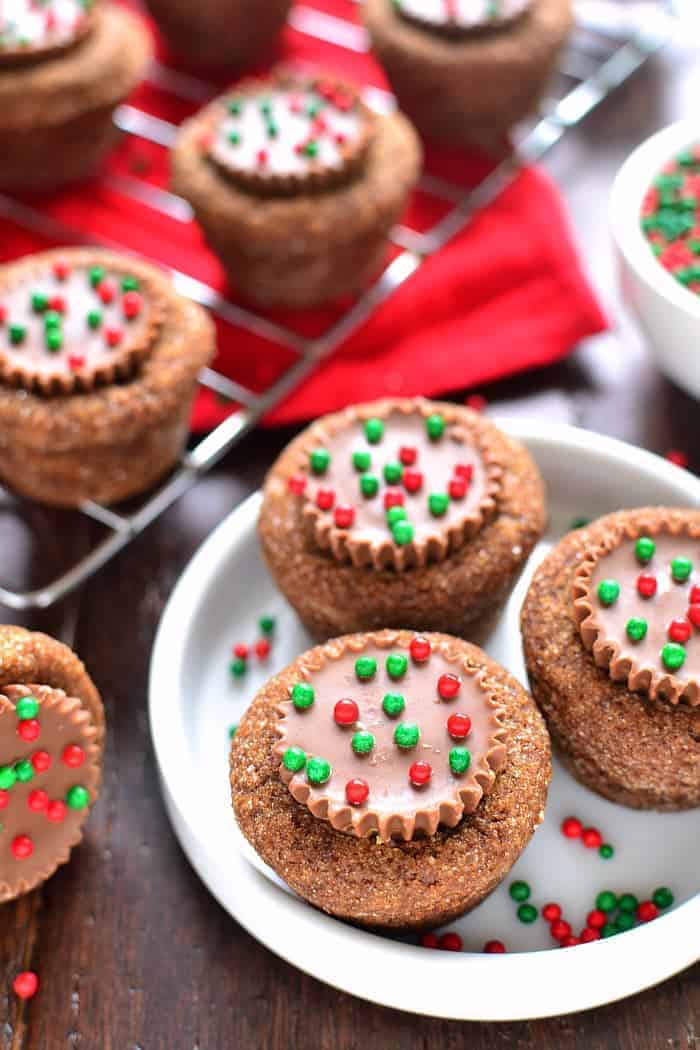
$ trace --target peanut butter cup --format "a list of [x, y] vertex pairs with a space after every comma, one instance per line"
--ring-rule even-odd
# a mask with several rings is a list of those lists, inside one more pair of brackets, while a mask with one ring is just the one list
[[542, 707], [553, 737], [575, 776], [606, 797], [637, 808], [682, 809], [700, 805], [700, 514], [696, 511], [656, 507], [618, 512], [564, 538], [538, 570], [523, 608], [522, 623], [526, 659], [534, 697]]
[[548, 736], [531, 700], [509, 675], [477, 648], [450, 636], [387, 630], [335, 639], [302, 655], [259, 693], [240, 725], [231, 750], [231, 776], [234, 809], [239, 825], [263, 859], [299, 893], [321, 909], [366, 925], [413, 927], [440, 924], [475, 906], [506, 875], [541, 819], [550, 774]]
[[380, 269], [387, 250], [387, 235], [404, 207], [418, 173], [421, 152], [412, 128], [402, 116], [379, 117], [367, 108], [354, 88], [329, 76], [302, 78], [279, 70], [268, 79], [243, 81], [234, 92], [215, 101], [182, 127], [172, 155], [172, 179], [175, 190], [191, 203], [210, 245], [220, 259], [234, 287], [246, 297], [264, 305], [311, 306], [359, 291]]
[[267, 479], [259, 529], [263, 552], [275, 580], [311, 632], [319, 638], [391, 624], [460, 634], [481, 628], [507, 595], [544, 526], [544, 506], [541, 478], [525, 450], [475, 413], [463, 407], [417, 399], [393, 399], [357, 406], [320, 419], [295, 439], [275, 463]]

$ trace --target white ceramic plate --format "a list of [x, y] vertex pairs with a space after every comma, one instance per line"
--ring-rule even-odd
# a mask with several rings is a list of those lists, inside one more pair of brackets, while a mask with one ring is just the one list
[[[544, 822], [511, 874], [530, 883], [534, 905], [557, 900], [578, 933], [597, 893], [606, 888], [646, 898], [658, 885], [670, 886], [677, 905], [653, 922], [612, 938], [564, 950], [553, 948], [546, 922], [518, 923], [508, 891], [509, 878], [477, 910], [450, 926], [462, 935], [467, 951], [458, 954], [418, 948], [414, 938], [395, 939], [359, 930], [319, 912], [297, 897], [260, 861], [238, 831], [230, 808], [228, 778], [228, 731], [266, 678], [308, 648], [308, 637], [272, 583], [258, 552], [255, 527], [261, 497], [256, 493], [228, 517], [198, 551], [178, 583], [163, 616], [153, 654], [150, 682], [150, 722], [165, 800], [174, 829], [195, 870], [224, 908], [259, 940], [289, 962], [337, 988], [387, 1006], [454, 1019], [501, 1020], [532, 1018], [584, 1009], [624, 997], [665, 978], [696, 961], [700, 939], [700, 811], [664, 815], [635, 812], [599, 799], [557, 767]], [[533, 566], [575, 518], [648, 503], [700, 506], [700, 481], [663, 460], [620, 442], [567, 426], [502, 420], [500, 425], [527, 443], [545, 477], [549, 491], [550, 529], [514, 594], [503, 619], [486, 643], [487, 650], [524, 681], [517, 615]], [[244, 680], [232, 681], [227, 670], [233, 642], [255, 640], [257, 617], [266, 612], [277, 617], [277, 634], [266, 668], [252, 662]], [[559, 833], [560, 820], [571, 814], [600, 829], [616, 851], [609, 861]], [[510, 951], [505, 955], [484, 955], [480, 949], [489, 938], [503, 939]]]

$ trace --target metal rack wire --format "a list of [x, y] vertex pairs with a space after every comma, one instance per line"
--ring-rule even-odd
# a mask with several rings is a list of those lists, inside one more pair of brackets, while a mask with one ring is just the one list
[[[419, 185], [422, 192], [449, 205], [447, 213], [425, 232], [398, 225], [390, 236], [398, 252], [375, 283], [322, 334], [310, 339], [226, 299], [213, 288], [181, 271], [169, 270], [178, 291], [213, 311], [220, 319], [286, 348], [295, 358], [289, 368], [260, 395], [208, 367], [199, 375], [200, 384], [233, 401], [238, 408], [183, 456], [177, 469], [136, 512], [124, 513], [88, 501], [77, 512], [107, 527], [109, 534], [73, 566], [42, 587], [23, 591], [0, 586], [0, 602], [15, 610], [47, 608], [80, 586], [153, 522], [353, 333], [430, 257], [464, 229], [474, 212], [493, 201], [512, 180], [521, 166], [538, 161], [645, 62], [668, 38], [674, 26], [673, 0], [624, 6], [580, 0], [579, 22], [563, 59], [554, 95], [545, 102], [537, 119], [517, 135], [515, 151], [469, 192], [442, 179], [424, 175]], [[362, 27], [300, 3], [292, 9], [291, 24], [297, 31], [356, 52], [368, 51], [369, 43]], [[35, 233], [69, 243], [91, 243], [124, 251], [120, 244], [95, 239], [18, 200], [0, 194], [0, 215]], [[191, 222], [192, 214], [187, 201], [131, 175], [107, 174], [101, 184], [178, 222]], [[123, 105], [115, 112], [115, 122], [122, 132], [167, 147], [171, 146], [178, 127], [129, 105]], [[161, 88], [191, 102], [204, 103], [216, 94], [215, 86], [154, 63], [148, 78]], [[388, 93], [367, 88], [367, 101], [379, 110], [389, 110], [395, 102]]]

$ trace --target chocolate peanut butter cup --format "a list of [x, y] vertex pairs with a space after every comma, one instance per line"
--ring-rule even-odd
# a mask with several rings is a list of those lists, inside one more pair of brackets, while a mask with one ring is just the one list
[[5, 626], [0, 627], [0, 901], [9, 901], [43, 883], [70, 855], [72, 848], [80, 842], [85, 822], [99, 791], [104, 737], [104, 716], [101, 701], [81, 662], [67, 647], [45, 635]]
[[440, 924], [473, 907], [505, 876], [541, 819], [550, 772], [547, 734], [531, 700], [509, 675], [477, 648], [450, 636], [387, 630], [335, 639], [302, 655], [259, 693], [239, 727], [231, 751], [231, 775], [234, 809], [240, 828], [260, 854], [296, 891], [320, 908], [365, 925], [412, 927]]
[[380, 269], [387, 250], [387, 235], [404, 207], [420, 165], [420, 149], [412, 129], [401, 115], [381, 117], [370, 111], [353, 87], [325, 74], [305, 79], [280, 69], [266, 79], [243, 81], [233, 92], [214, 101], [182, 127], [172, 155], [173, 187], [191, 203], [210, 245], [221, 260], [236, 290], [262, 305], [311, 306], [359, 291]]
[[29, 257], [0, 269], [0, 477], [26, 496], [70, 507], [88, 498], [110, 503], [142, 491], [175, 463], [187, 435], [189, 411], [199, 370], [213, 354], [213, 328], [202, 310], [177, 295], [165, 276], [155, 268], [115, 253], [67, 248]]
[[486, 626], [485, 621], [502, 603], [544, 526], [544, 507], [540, 477], [527, 452], [478, 415], [460, 406], [417, 399], [393, 399], [356, 406], [318, 420], [291, 443], [268, 474], [259, 525], [262, 549], [273, 576], [310, 631], [320, 638], [343, 632], [375, 628], [383, 623], [459, 633]]
[[700, 805], [700, 626], [700, 513], [659, 507], [625, 511], [610, 515], [563, 539], [537, 572], [523, 609], [522, 622], [526, 658], [534, 697], [542, 707], [554, 739], [575, 775], [599, 794], [638, 808], [679, 809]]
[[0, 7], [0, 177], [1, 189], [47, 189], [90, 175], [117, 136], [111, 113], [141, 79], [151, 54], [150, 38], [143, 21], [126, 9], [103, 0], [47, 0], [41, 4], [25, 0], [5, 0]]
[[503, 146], [502, 140], [511, 127], [536, 109], [573, 23], [572, 0], [367, 0], [362, 11], [373, 47], [404, 110], [426, 138], [460, 144], [477, 142], [490, 146]]

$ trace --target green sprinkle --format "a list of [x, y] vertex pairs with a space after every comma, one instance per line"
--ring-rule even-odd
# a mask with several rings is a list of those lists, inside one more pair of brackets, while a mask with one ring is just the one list
[[16, 777], [15, 770], [10, 766], [0, 767], [0, 790], [7, 790], [13, 787], [16, 781]]
[[309, 157], [313, 158], [317, 156], [319, 151], [319, 147], [317, 141], [312, 140], [305, 143], [304, 148], [304, 153]]
[[56, 311], [51, 310], [47, 310], [44, 315], [44, 325], [46, 330], [60, 328], [62, 321], [62, 315]]
[[82, 786], [78, 785], [74, 785], [67, 792], [65, 800], [68, 807], [74, 810], [80, 810], [85, 808], [89, 802], [89, 792]]
[[263, 99], [260, 103], [260, 112], [265, 116], [270, 116], [272, 112], [272, 102], [268, 99]]
[[31, 297], [31, 302], [33, 310], [38, 313], [42, 313], [47, 309], [48, 303], [48, 297], [45, 293], [39, 292], [34, 292]]
[[392, 653], [387, 657], [386, 664], [386, 668], [388, 676], [395, 680], [402, 678], [405, 674], [408, 668], [408, 659], [405, 654], [399, 653]]
[[674, 902], [674, 896], [670, 889], [666, 887], [659, 887], [653, 892], [652, 899], [658, 908], [662, 909], [666, 909], [672, 906]]
[[25, 720], [36, 718], [39, 712], [39, 703], [33, 696], [29, 695], [18, 699], [15, 709], [18, 719]]
[[459, 776], [468, 770], [471, 762], [471, 755], [468, 749], [460, 746], [454, 746], [449, 753], [449, 763], [452, 773]]
[[95, 309], [90, 311], [87, 315], [87, 319], [88, 327], [93, 330], [98, 329], [102, 323], [102, 315], [100, 311]]
[[521, 904], [517, 910], [517, 916], [520, 921], [525, 924], [531, 924], [537, 919], [538, 913], [537, 908], [530, 904]]
[[382, 702], [382, 708], [385, 714], [389, 717], [396, 717], [404, 711], [405, 707], [405, 699], [403, 695], [399, 693], [388, 693], [384, 695]]
[[358, 450], [353, 453], [352, 462], [355, 470], [361, 473], [368, 471], [371, 465], [371, 454], [365, 450]]
[[266, 132], [268, 137], [273, 139], [278, 137], [279, 133], [279, 128], [277, 124], [273, 121], [269, 121], [266, 126]]
[[606, 923], [601, 930], [601, 937], [606, 939], [617, 934], [621, 932], [616, 925], [610, 923]]
[[596, 907], [597, 909], [606, 913], [613, 911], [617, 905], [617, 899], [614, 893], [607, 891], [601, 891], [596, 898]]
[[411, 723], [401, 723], [396, 726], [394, 733], [394, 742], [401, 750], [409, 750], [413, 748], [418, 744], [420, 737], [420, 731], [418, 725]]
[[414, 527], [407, 521], [398, 521], [392, 528], [392, 534], [394, 541], [397, 545], [402, 546], [409, 544], [414, 539]]
[[611, 859], [614, 854], [614, 849], [612, 845], [605, 843], [599, 847], [598, 853], [602, 859]]
[[600, 603], [607, 607], [613, 605], [618, 599], [620, 592], [620, 585], [615, 579], [607, 579], [600, 582], [597, 589], [597, 593]]
[[403, 468], [400, 463], [391, 461], [385, 464], [383, 471], [384, 478], [387, 484], [397, 484], [400, 482], [403, 475]]
[[10, 324], [8, 331], [11, 344], [16, 346], [22, 344], [26, 337], [26, 327], [20, 324]]
[[233, 129], [228, 135], [228, 141], [231, 145], [236, 146], [240, 145], [241, 140], [241, 136], [239, 132]]
[[647, 633], [648, 627], [647, 621], [641, 618], [634, 617], [627, 621], [626, 628], [626, 632], [631, 641], [638, 642], [643, 640]]
[[242, 677], [245, 673], [247, 669], [247, 661], [244, 659], [238, 657], [230, 662], [229, 667], [230, 672], [233, 677], [238, 678]]
[[433, 493], [429, 495], [428, 502], [429, 510], [432, 515], [436, 517], [442, 517], [446, 512], [449, 505], [449, 498], [447, 494], [443, 493]]
[[239, 116], [242, 111], [242, 105], [241, 100], [237, 99], [233, 99], [228, 102], [227, 106], [229, 114], [233, 116]]
[[269, 636], [274, 632], [276, 625], [276, 621], [274, 617], [265, 614], [264, 616], [260, 617], [258, 623], [258, 627], [262, 634]]
[[45, 339], [47, 350], [54, 353], [60, 350], [63, 344], [63, 335], [59, 329], [51, 328], [45, 334]]
[[643, 536], [636, 541], [635, 548], [636, 557], [640, 563], [647, 564], [652, 558], [655, 552], [656, 548], [655, 542], [649, 537]]
[[368, 754], [374, 748], [375, 742], [375, 738], [373, 734], [367, 731], [358, 731], [353, 734], [351, 741], [352, 750], [357, 754]]
[[666, 643], [661, 652], [661, 658], [664, 665], [668, 670], [674, 671], [680, 669], [684, 664], [686, 657], [686, 651], [684, 647], [677, 643]]
[[382, 439], [384, 432], [384, 424], [382, 420], [378, 418], [372, 418], [365, 421], [364, 429], [366, 440], [371, 444], [378, 444]]
[[407, 518], [407, 513], [404, 507], [400, 506], [392, 506], [386, 513], [386, 519], [390, 528]]
[[33, 779], [34, 771], [30, 760], [24, 759], [16, 762], [14, 769], [17, 781], [24, 783], [31, 781]]
[[309, 683], [303, 682], [298, 682], [293, 687], [291, 691], [291, 699], [294, 706], [297, 710], [304, 710], [310, 708], [314, 702], [315, 694], [313, 687]]
[[368, 473], [362, 475], [360, 478], [360, 490], [365, 497], [370, 498], [375, 497], [379, 489], [379, 479], [374, 475]]
[[512, 899], [517, 902], [524, 902], [529, 900], [531, 893], [530, 885], [527, 882], [519, 880], [512, 883], [509, 888], [509, 893]]
[[229, 727], [228, 734], [230, 740], [234, 739], [238, 730], [238, 724], [234, 723]]
[[692, 563], [688, 558], [682, 557], [675, 557], [671, 563], [671, 573], [675, 582], [683, 583], [687, 581], [690, 576], [693, 569]]
[[317, 475], [324, 474], [327, 470], [331, 461], [330, 453], [324, 448], [315, 448], [310, 455], [310, 463], [312, 471]]
[[615, 924], [618, 932], [625, 932], [631, 929], [635, 924], [635, 916], [626, 912], [620, 912], [617, 917]]
[[376, 673], [377, 669], [377, 662], [375, 658], [367, 656], [360, 656], [355, 662], [355, 671], [357, 678], [363, 681], [372, 679]]
[[300, 771], [306, 766], [306, 756], [304, 751], [298, 747], [291, 747], [286, 749], [283, 755], [282, 761], [284, 768], [291, 772], [295, 773]]
[[580, 516], [574, 519], [573, 519], [569, 527], [569, 531], [574, 531], [585, 527], [590, 524], [591, 518]]
[[621, 895], [616, 903], [621, 912], [637, 913], [636, 912], [639, 902], [637, 897], [630, 893], [626, 893]]
[[89, 271], [89, 281], [92, 287], [96, 287], [104, 280], [105, 274], [105, 270], [101, 267], [92, 267]]
[[431, 440], [436, 440], [442, 437], [445, 429], [445, 422], [442, 415], [436, 413], [427, 417], [425, 421], [426, 430], [428, 435]]
[[140, 286], [139, 280], [134, 276], [128, 275], [123, 277], [121, 283], [121, 288], [123, 292], [135, 291], [139, 290]]
[[313, 757], [308, 762], [306, 768], [307, 777], [310, 783], [317, 785], [326, 783], [331, 778], [332, 770], [329, 762], [324, 759], [317, 757]]

